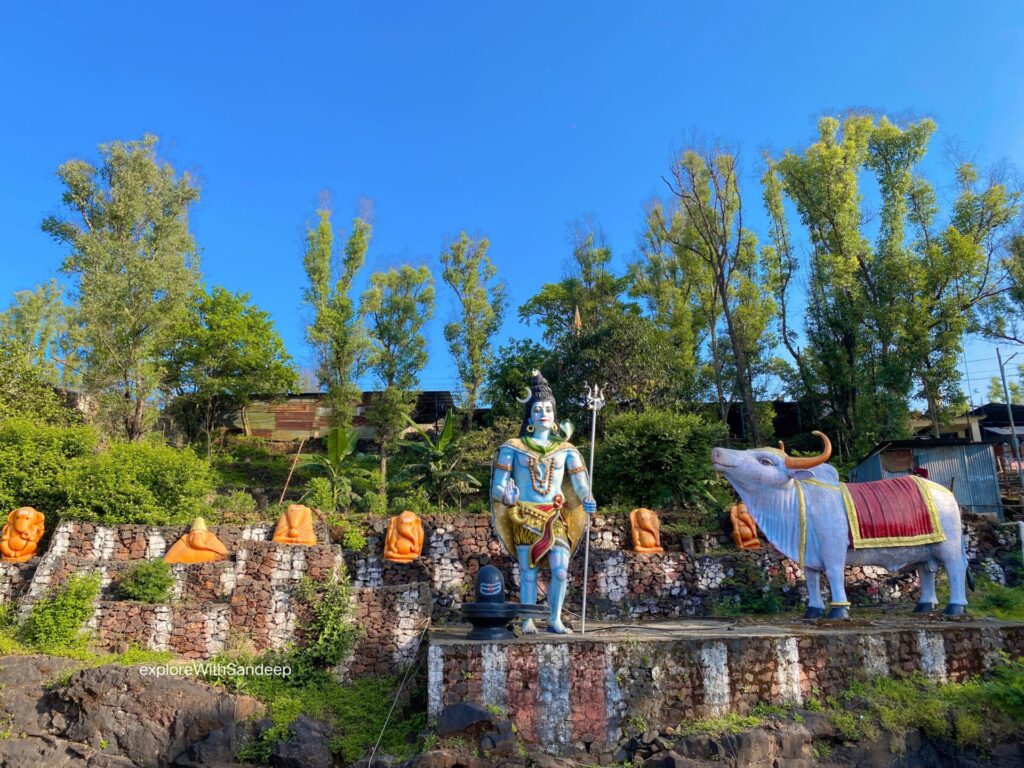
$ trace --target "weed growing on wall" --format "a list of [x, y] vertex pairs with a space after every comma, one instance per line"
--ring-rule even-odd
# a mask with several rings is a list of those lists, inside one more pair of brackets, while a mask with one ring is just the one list
[[348, 657], [358, 635], [358, 628], [352, 619], [348, 577], [341, 565], [332, 580], [325, 582], [315, 582], [307, 577], [300, 582], [297, 592], [297, 597], [310, 608], [311, 615], [302, 627], [305, 640], [301, 652], [307, 662], [318, 667], [336, 666]]
[[171, 565], [161, 559], [155, 559], [142, 562], [134, 566], [124, 574], [118, 584], [118, 591], [122, 599], [138, 601], [153, 604], [169, 602], [171, 589], [174, 584], [174, 577]]
[[67, 581], [34, 604], [27, 618], [18, 631], [18, 639], [45, 653], [58, 654], [67, 649], [83, 649], [89, 638], [82, 630], [85, 623], [92, 615], [94, 610], [93, 603], [99, 594], [100, 584], [100, 574], [78, 574], [70, 577]]

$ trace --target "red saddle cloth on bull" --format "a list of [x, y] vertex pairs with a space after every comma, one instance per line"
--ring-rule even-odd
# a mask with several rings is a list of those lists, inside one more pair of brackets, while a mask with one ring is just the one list
[[912, 475], [884, 480], [841, 485], [849, 523], [851, 545], [855, 548], [910, 546], [942, 542], [945, 538], [933, 496], [937, 492], [945, 491], [940, 487]]

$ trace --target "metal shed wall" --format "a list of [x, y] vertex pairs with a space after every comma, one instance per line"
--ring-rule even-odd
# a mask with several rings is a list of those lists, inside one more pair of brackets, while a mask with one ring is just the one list
[[[992, 446], [985, 443], [954, 446], [915, 446], [911, 448], [916, 464], [928, 471], [929, 479], [948, 488], [954, 477], [953, 492], [962, 510], [1002, 517], [996, 462]], [[856, 482], [885, 479], [909, 474], [909, 472], [888, 472], [882, 468], [881, 452], [876, 452], [860, 463], [851, 473], [851, 478]]]

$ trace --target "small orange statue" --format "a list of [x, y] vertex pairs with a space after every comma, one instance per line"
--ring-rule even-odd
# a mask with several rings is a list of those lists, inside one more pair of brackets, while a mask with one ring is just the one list
[[407, 510], [391, 519], [385, 541], [384, 559], [395, 562], [409, 563], [421, 555], [424, 536], [422, 521], [414, 512]]
[[180, 537], [171, 547], [163, 557], [164, 561], [171, 564], [186, 563], [202, 563], [226, 560], [229, 554], [227, 549], [214, 533], [208, 530], [204, 519], [200, 517], [195, 519], [189, 532]]
[[757, 536], [757, 527], [744, 502], [730, 506], [730, 519], [733, 526], [732, 539], [737, 548], [749, 550], [761, 549], [762, 545]]
[[313, 521], [313, 513], [309, 507], [298, 504], [291, 504], [280, 517], [273, 536], [273, 541], [278, 543], [296, 545], [315, 546], [317, 542]]
[[637, 508], [630, 513], [632, 539], [634, 551], [647, 554], [665, 552], [660, 543], [660, 523], [657, 515], [654, 511], [644, 508]]
[[21, 507], [10, 512], [0, 535], [0, 554], [3, 562], [24, 562], [30, 559], [35, 555], [39, 541], [43, 535], [44, 529], [45, 515], [32, 507]]

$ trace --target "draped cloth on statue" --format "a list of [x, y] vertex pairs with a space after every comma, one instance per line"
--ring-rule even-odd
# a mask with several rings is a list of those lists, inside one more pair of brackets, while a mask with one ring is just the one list
[[942, 542], [946, 538], [939, 519], [937, 509], [932, 495], [935, 491], [931, 484], [917, 477], [908, 476], [884, 480], [841, 485], [849, 523], [851, 545], [857, 549], [862, 548], [918, 545]]

